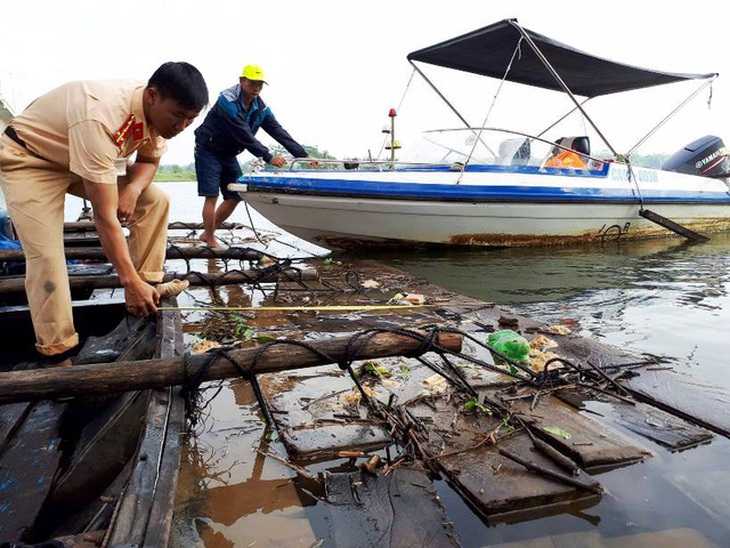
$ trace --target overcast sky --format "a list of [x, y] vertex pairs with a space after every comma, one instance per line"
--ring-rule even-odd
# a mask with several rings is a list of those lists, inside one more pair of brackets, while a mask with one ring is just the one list
[[[410, 52], [506, 18], [516, 18], [525, 27], [588, 52], [630, 64], [672, 72], [721, 73], [712, 90], [712, 109], [708, 111], [706, 91], [676, 124], [667, 127], [665, 137], [653, 141], [655, 152], [670, 152], [707, 133], [718, 134], [730, 145], [730, 77], [726, 22], [720, 1], [674, 4], [627, 1], [560, 3], [530, 0], [499, 2], [455, 0], [440, 2], [370, 0], [366, 2], [318, 1], [248, 2], [244, 1], [132, 0], [125, 2], [36, 0], [26, 2], [2, 0], [3, 29], [0, 33], [0, 92], [17, 112], [48, 89], [70, 80], [131, 78], [145, 81], [163, 61], [185, 60], [201, 69], [214, 101], [221, 90], [235, 83], [244, 64], [261, 64], [270, 83], [262, 94], [284, 126], [302, 144], [313, 145], [342, 158], [378, 153], [389, 108], [402, 105], [397, 122], [404, 147], [411, 145], [411, 131], [437, 126], [459, 127], [459, 123], [420, 81], [407, 87], [412, 70], [405, 57]], [[632, 138], [660, 120], [672, 107], [671, 99], [661, 106], [651, 93], [639, 95], [638, 100], [620, 100], [617, 107], [601, 106], [595, 110], [596, 121], [619, 148], [633, 145]], [[465, 80], [453, 71], [451, 76], [438, 76], [440, 84], [455, 86], [446, 95], [477, 124], [482, 122], [497, 88]], [[193, 133], [192, 128], [171, 141], [163, 164], [185, 164], [192, 161]], [[529, 128], [531, 100], [520, 99], [526, 108], [513, 109], [510, 120]], [[680, 91], [676, 104], [687, 94]]]

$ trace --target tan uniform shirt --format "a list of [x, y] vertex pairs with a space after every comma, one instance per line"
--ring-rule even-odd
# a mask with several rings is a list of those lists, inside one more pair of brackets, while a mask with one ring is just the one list
[[163, 155], [166, 149], [165, 140], [154, 132], [147, 124], [143, 109], [143, 96], [144, 84], [131, 81], [77, 81], [65, 84], [38, 98], [13, 120], [13, 126], [31, 151], [47, 160], [68, 168], [73, 173], [91, 182], [115, 184], [118, 180], [115, 162], [129, 157], [135, 152], [150, 158], [157, 158]]

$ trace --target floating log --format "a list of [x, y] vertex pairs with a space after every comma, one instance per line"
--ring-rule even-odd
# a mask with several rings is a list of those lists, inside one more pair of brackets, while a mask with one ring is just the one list
[[[235, 284], [271, 283], [284, 278], [297, 281], [317, 280], [317, 272], [313, 269], [301, 270], [290, 268], [280, 271], [264, 269], [260, 270], [235, 270], [219, 273], [203, 273], [199, 272], [177, 273], [166, 273], [162, 281], [169, 281], [175, 278], [189, 281], [192, 286], [215, 286]], [[69, 282], [71, 289], [109, 289], [122, 287], [119, 277], [115, 275], [89, 276], [69, 276]], [[11, 293], [19, 293], [24, 291], [24, 277], [9, 277], [0, 279], [0, 294]]]
[[[262, 258], [264, 254], [254, 249], [238, 247], [220, 248], [213, 248], [206, 246], [196, 246], [184, 247], [175, 246], [167, 248], [166, 259], [226, 259], [256, 261]], [[72, 247], [64, 249], [66, 258], [72, 260], [91, 260], [108, 261], [107, 257], [102, 247]], [[25, 262], [25, 256], [22, 250], [0, 250], [0, 262]]]
[[[386, 332], [360, 332], [319, 342], [312, 341], [307, 343], [313, 350], [300, 346], [296, 341], [273, 341], [264, 347], [229, 351], [226, 355], [214, 353], [182, 357], [122, 362], [0, 373], [0, 403], [4, 403], [96, 394], [104, 394], [179, 385], [192, 379], [201, 382], [242, 376], [242, 371], [249, 371], [256, 359], [256, 373], [268, 373], [335, 363], [348, 359], [355, 360], [371, 359], [389, 356], [415, 356], [425, 352], [423, 342], [430, 335], [426, 332], [413, 330], [413, 336]], [[438, 332], [434, 343], [455, 353], [461, 350], [462, 336], [456, 333]]]
[[[95, 222], [92, 220], [81, 220], [83, 221], [68, 222], [64, 223], [64, 232], [90, 231], [96, 230]], [[205, 229], [202, 223], [174, 221], [168, 224], [168, 229], [197, 230]], [[238, 223], [224, 222], [219, 229], [233, 230], [236, 229], [246, 228], [246, 226]]]

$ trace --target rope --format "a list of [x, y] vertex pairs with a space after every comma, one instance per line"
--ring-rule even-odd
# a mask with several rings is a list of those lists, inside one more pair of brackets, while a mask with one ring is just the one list
[[248, 202], [244, 200], [244, 206], [251, 228], [257, 241], [265, 246], [266, 244], [261, 238], [258, 231], [254, 225], [252, 217], [249, 209]]
[[[181, 387], [181, 395], [184, 401], [185, 415], [190, 424], [190, 430], [194, 431], [198, 423], [198, 418], [202, 410], [219, 394], [222, 389], [222, 383], [219, 384], [215, 393], [205, 403], [201, 403], [202, 399], [202, 391], [200, 391], [200, 386], [203, 381], [204, 375], [221, 352], [217, 354], [212, 353], [203, 363], [197, 374], [191, 377], [189, 369], [190, 365], [189, 360], [190, 356], [189, 352], [185, 352], [182, 357], [182, 361], [183, 381]], [[223, 355], [228, 358], [231, 363], [236, 363], [226, 354]]]

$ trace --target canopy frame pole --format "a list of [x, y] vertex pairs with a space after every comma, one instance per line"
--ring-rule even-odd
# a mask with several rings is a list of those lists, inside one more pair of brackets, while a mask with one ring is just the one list
[[[472, 129], [472, 132], [476, 135], [478, 140], [482, 142], [486, 148], [490, 153], [494, 154], [490, 147], [483, 141], [481, 140], [480, 133], [474, 130], [472, 125], [466, 120], [452, 104], [419, 68], [415, 65], [414, 61], [408, 59], [409, 63], [413, 66], [414, 69], [434, 91], [456, 115], [468, 129]], [[457, 179], [457, 185], [461, 180], [461, 176]], [[462, 174], [463, 176], [463, 169]]]
[[712, 77], [705, 81], [672, 111], [666, 116], [627, 152], [625, 156], [629, 156], [652, 136], [683, 108], [707, 87], [711, 85], [717, 77], [719, 75], [715, 74]]
[[[561, 122], [567, 118], [577, 110], [578, 110], [575, 106], [566, 113], [536, 135], [536, 137], [542, 137], [546, 133], [556, 126]], [[585, 99], [582, 103], [582, 105], [586, 104], [591, 98], [590, 97]]]
[[415, 65], [414, 61], [408, 59], [409, 63], [413, 66], [414, 69], [434, 91], [446, 104], [456, 115], [465, 125], [468, 128], [472, 126], [468, 122], [451, 103], [441, 92], [420, 69]]
[[578, 109], [610, 150], [613, 155], [617, 157], [619, 155], [614, 148], [599, 129], [592, 119], [583, 108], [581, 104], [556, 71], [526, 31], [514, 20], [509, 20], [509, 24], [516, 28], [520, 34], [527, 42], [541, 62], [572, 101], [577, 109]]

